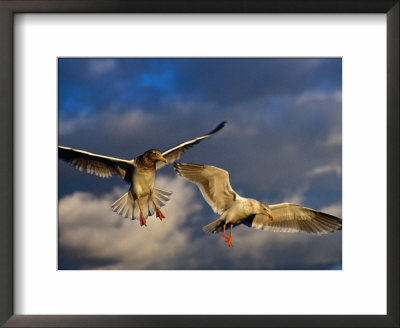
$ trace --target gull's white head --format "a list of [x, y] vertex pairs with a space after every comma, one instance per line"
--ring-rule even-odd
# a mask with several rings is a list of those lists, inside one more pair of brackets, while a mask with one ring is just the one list
[[162, 156], [162, 152], [156, 149], [149, 149], [144, 155], [148, 157], [150, 159], [154, 161], [161, 161], [167, 164], [168, 164], [168, 160]]
[[161, 161], [165, 163], [168, 163], [168, 160], [162, 156], [162, 154], [159, 150], [155, 149], [150, 149], [140, 156], [139, 157], [144, 163], [148, 162], [149, 163], [154, 163], [157, 161]]
[[143, 154], [139, 156], [135, 159], [136, 164], [144, 169], [148, 169], [153, 170], [155, 169], [156, 163], [157, 161], [161, 161], [167, 164], [168, 160], [162, 156], [162, 153], [158, 150], [154, 149], [150, 149]]
[[260, 212], [256, 214], [260, 214], [267, 215], [273, 222], [273, 218], [274, 219], [270, 209], [268, 205], [264, 203], [260, 202], [259, 203], [259, 209], [258, 209]]

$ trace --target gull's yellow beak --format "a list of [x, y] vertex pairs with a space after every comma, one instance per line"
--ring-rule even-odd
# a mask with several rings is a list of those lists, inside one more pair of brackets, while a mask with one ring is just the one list
[[268, 214], [268, 215], [271, 221], [275, 220], [274, 219], [273, 215], [269, 213]]
[[162, 156], [160, 154], [160, 157], [158, 159], [163, 162], [167, 164], [168, 164], [168, 160]]
[[263, 203], [264, 207], [263, 205], [263, 210], [264, 210], [262, 214], [263, 214], [269, 217], [272, 222], [274, 219], [274, 218], [268, 205], [264, 204]]

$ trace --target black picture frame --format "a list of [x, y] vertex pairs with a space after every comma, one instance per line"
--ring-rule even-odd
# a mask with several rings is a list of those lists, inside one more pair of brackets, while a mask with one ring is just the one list
[[[0, 221], [0, 323], [5, 327], [159, 327], [167, 326], [182, 327], [224, 327], [399, 327], [399, 148], [399, 7], [399, 0], [276, 0], [267, 1], [257, 0], [191, 0], [93, 0], [89, 1], [59, 0], [30, 0], [26, 1], [12, 0], [1, 0], [0, 5], [0, 106], [1, 113], [0, 128], [0, 182], [0, 206], [2, 210]], [[288, 316], [278, 315], [225, 316], [219, 315], [208, 316], [204, 315], [92, 315], [14, 315], [13, 296], [14, 273], [13, 268], [13, 190], [13, 176], [18, 173], [13, 170], [13, 115], [13, 19], [16, 13], [385, 13], [387, 18], [387, 315], [292, 315]]]

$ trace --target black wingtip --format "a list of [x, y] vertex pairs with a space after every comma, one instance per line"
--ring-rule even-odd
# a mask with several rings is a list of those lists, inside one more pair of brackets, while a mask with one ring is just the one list
[[215, 129], [208, 133], [208, 134], [212, 134], [217, 132], [223, 128], [227, 123], [227, 121], [224, 121], [220, 123]]

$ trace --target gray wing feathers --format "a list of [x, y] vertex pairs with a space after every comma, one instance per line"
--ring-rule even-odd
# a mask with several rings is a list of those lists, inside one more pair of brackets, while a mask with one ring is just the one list
[[62, 159], [71, 164], [80, 171], [85, 171], [90, 174], [94, 174], [100, 177], [107, 178], [111, 177], [113, 175], [117, 175], [124, 179], [129, 171], [133, 170], [133, 162], [128, 161], [121, 159], [99, 155], [84, 151], [67, 147], [58, 146], [58, 156]]
[[252, 218], [247, 220], [248, 225], [257, 229], [279, 232], [302, 232], [320, 235], [342, 229], [342, 221], [341, 219], [331, 215], [295, 204], [285, 203], [272, 205], [269, 206], [274, 219], [272, 222], [269, 217], [262, 215], [256, 215]]
[[[222, 129], [225, 125], [226, 123], [225, 121], [221, 123], [215, 128], [215, 129], [204, 135], [190, 140], [182, 143], [172, 148], [167, 150], [162, 153], [163, 157], [167, 159], [169, 164], [177, 160], [181, 157], [182, 153], [193, 147], [193, 146], [197, 144], [202, 140], [208, 137]], [[166, 163], [159, 161], [156, 164], [156, 170], [162, 167], [167, 164]]]
[[226, 210], [231, 207], [234, 201], [240, 197], [232, 188], [229, 181], [229, 175], [227, 171], [213, 166], [183, 163], [174, 163], [174, 167], [177, 173], [188, 180], [197, 185], [207, 203], [208, 203], [215, 213], [221, 214]]

